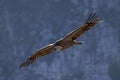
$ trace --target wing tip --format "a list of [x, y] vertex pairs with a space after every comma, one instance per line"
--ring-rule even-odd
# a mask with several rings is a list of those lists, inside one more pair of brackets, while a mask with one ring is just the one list
[[94, 13], [90, 13], [90, 14], [87, 20], [86, 19], [86, 23], [99, 23], [104, 22], [103, 19], [102, 19], [98, 16], [96, 12]]
[[26, 62], [22, 63], [19, 67], [19, 69], [24, 68], [22, 67], [26, 67], [30, 64], [28, 64]]
[[29, 58], [29, 59], [22, 63], [19, 67], [20, 70], [22, 67], [26, 67], [33, 63], [34, 60], [33, 60]]

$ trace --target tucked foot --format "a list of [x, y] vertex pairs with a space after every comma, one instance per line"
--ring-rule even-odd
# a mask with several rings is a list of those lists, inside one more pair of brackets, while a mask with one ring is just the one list
[[81, 41], [79, 42], [75, 43], [77, 44], [83, 44], [85, 42]]

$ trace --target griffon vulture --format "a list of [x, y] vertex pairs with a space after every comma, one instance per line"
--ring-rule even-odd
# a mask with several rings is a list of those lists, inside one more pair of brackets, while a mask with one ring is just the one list
[[76, 41], [77, 38], [81, 36], [84, 32], [90, 29], [96, 25], [97, 24], [103, 21], [102, 20], [102, 19], [99, 18], [96, 14], [97, 13], [91, 13], [85, 23], [76, 29], [69, 33], [64, 37], [56, 41], [55, 43], [51, 44], [48, 45], [38, 50], [34, 53], [26, 60], [25, 59], [25, 63], [24, 61], [20, 66], [20, 68], [23, 67], [27, 66], [31, 64], [37, 59], [40, 57], [50, 53], [54, 51], [61, 51], [70, 47], [77, 44], [81, 44], [84, 42], [80, 42]]

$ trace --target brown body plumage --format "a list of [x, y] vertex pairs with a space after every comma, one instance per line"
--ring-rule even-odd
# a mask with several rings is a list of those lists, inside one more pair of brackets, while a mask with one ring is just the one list
[[90, 29], [96, 24], [101, 22], [102, 21], [96, 14], [95, 12], [94, 14], [90, 14], [90, 15], [85, 23], [81, 26], [69, 33], [63, 38], [60, 39], [55, 42], [56, 43], [50, 44], [46, 46], [41, 49], [38, 50], [32, 55], [23, 63], [20, 65], [20, 69], [22, 67], [28, 66], [28, 65], [33, 63], [35, 60], [41, 56], [43, 56], [50, 53], [50, 52], [55, 51], [60, 51], [68, 48], [76, 44], [81, 44], [84, 42], [77, 42], [76, 39], [77, 38], [81, 35], [86, 31]]

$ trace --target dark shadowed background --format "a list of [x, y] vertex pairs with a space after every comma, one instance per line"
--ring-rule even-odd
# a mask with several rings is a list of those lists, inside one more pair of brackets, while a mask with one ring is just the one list
[[[0, 80], [120, 80], [120, 0], [0, 0]], [[52, 43], [58, 39], [64, 36], [69, 32], [76, 28], [80, 25], [84, 23], [90, 13], [91, 12], [97, 12], [98, 15], [104, 19], [104, 23], [99, 24], [81, 36], [78, 40], [82, 40], [86, 43], [82, 45], [77, 45], [70, 48], [64, 51], [58, 52], [53, 53], [40, 58], [27, 68], [18, 69], [20, 64], [26, 59], [35, 51], [40, 48], [50, 43]]]

